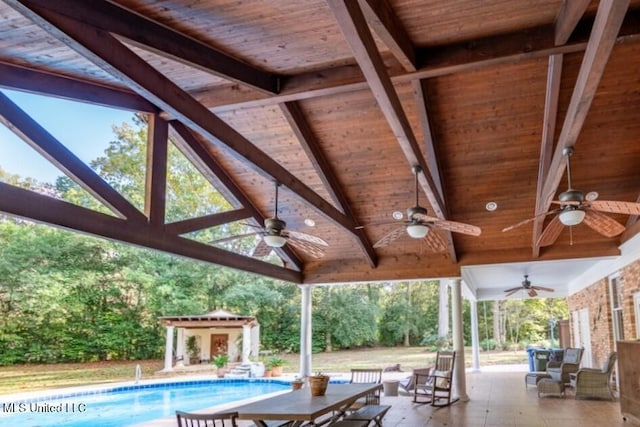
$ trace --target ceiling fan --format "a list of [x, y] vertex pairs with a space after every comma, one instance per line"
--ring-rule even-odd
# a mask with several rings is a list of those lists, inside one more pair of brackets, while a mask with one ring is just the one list
[[508, 297], [516, 293], [521, 290], [525, 290], [530, 297], [534, 297], [538, 295], [536, 291], [541, 291], [554, 292], [554, 289], [546, 287], [532, 285], [532, 284], [528, 279], [528, 275], [525, 274], [521, 286], [520, 286], [505, 290], [506, 294], [505, 297]]
[[258, 231], [232, 236], [214, 241], [211, 243], [220, 243], [226, 241], [245, 237], [253, 235], [260, 235], [262, 238], [251, 255], [259, 257], [268, 255], [273, 249], [282, 247], [286, 244], [289, 244], [295, 248], [306, 253], [314, 258], [320, 258], [324, 256], [324, 252], [323, 247], [329, 246], [326, 241], [316, 236], [297, 231], [286, 229], [286, 222], [278, 217], [278, 189], [280, 184], [275, 182], [275, 202], [274, 217], [264, 219], [264, 227], [257, 226], [253, 224], [245, 223], [244, 225], [258, 229]]
[[391, 231], [374, 244], [374, 248], [378, 248], [386, 246], [406, 234], [415, 239], [423, 239], [429, 249], [435, 252], [441, 252], [446, 250], [447, 244], [443, 238], [439, 233], [432, 231], [435, 229], [442, 229], [475, 236], [481, 235], [481, 230], [479, 227], [458, 222], [444, 220], [427, 215], [427, 209], [419, 205], [418, 194], [418, 174], [422, 172], [421, 166], [414, 166], [412, 169], [415, 176], [415, 206], [411, 207], [407, 209], [407, 219], [403, 225]]
[[585, 199], [583, 191], [572, 189], [570, 159], [573, 152], [573, 147], [566, 147], [563, 152], [567, 159], [567, 171], [568, 189], [558, 195], [559, 200], [551, 202], [560, 205], [560, 207], [538, 215], [503, 229], [503, 232], [508, 231], [547, 215], [557, 214], [551, 221], [539, 237], [537, 244], [542, 247], [552, 245], [557, 239], [563, 230], [563, 226], [575, 226], [583, 222], [593, 230], [605, 236], [610, 238], [620, 234], [625, 230], [624, 226], [608, 216], [600, 212], [605, 212], [632, 215], [640, 215], [640, 203], [617, 201], [605, 201], [595, 200], [595, 197], [589, 197], [590, 192]]

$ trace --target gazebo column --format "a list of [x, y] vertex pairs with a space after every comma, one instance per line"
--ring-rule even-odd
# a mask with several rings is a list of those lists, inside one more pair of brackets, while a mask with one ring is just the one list
[[311, 375], [312, 365], [312, 354], [311, 345], [312, 325], [311, 321], [312, 317], [311, 308], [311, 285], [299, 285], [301, 292], [301, 317], [300, 340], [300, 370], [299, 375], [303, 377], [307, 377]]
[[184, 364], [185, 349], [184, 334], [184, 328], [177, 328], [176, 339], [177, 340], [176, 345], [176, 353], [177, 359], [176, 366], [183, 366]]
[[168, 372], [172, 371], [173, 350], [174, 332], [174, 326], [167, 326], [166, 334], [165, 353], [165, 359], [163, 372]]
[[242, 349], [242, 364], [247, 364], [250, 362], [251, 346], [251, 325], [246, 324], [242, 326], [243, 330]]
[[438, 329], [438, 337], [447, 337], [449, 333], [449, 324], [448, 283], [444, 280], [439, 280], [439, 306]]
[[472, 368], [474, 372], [479, 372], [480, 368], [479, 349], [480, 349], [479, 340], [478, 321], [477, 304], [477, 300], [470, 300], [471, 331], [472, 345]]
[[466, 381], [465, 372], [464, 349], [463, 327], [462, 304], [461, 279], [455, 279], [451, 281], [452, 291], [452, 327], [453, 343], [456, 354], [455, 360], [454, 379], [455, 389], [461, 401], [468, 401], [469, 398], [466, 392]]

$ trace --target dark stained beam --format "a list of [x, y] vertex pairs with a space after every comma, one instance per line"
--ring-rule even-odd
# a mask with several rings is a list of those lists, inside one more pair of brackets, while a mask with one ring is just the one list
[[629, 2], [628, 0], [602, 0], [599, 5], [593, 28], [565, 118], [548, 173], [545, 179], [542, 194], [542, 211], [548, 210], [565, 170], [566, 164], [563, 154], [563, 149], [575, 145], [583, 125], [612, 50], [627, 10]]
[[149, 219], [151, 225], [157, 227], [163, 227], [165, 221], [167, 170], [168, 136], [168, 123], [157, 115], [151, 115], [148, 119], [147, 151], [146, 168], [145, 195], [145, 213]]
[[64, 228], [91, 234], [173, 254], [186, 257], [294, 283], [301, 283], [302, 277], [301, 273], [240, 255], [174, 235], [168, 234], [148, 224], [120, 219], [26, 190], [0, 182], [0, 211], [13, 215]]
[[[393, 83], [400, 83], [481, 69], [490, 66], [517, 62], [538, 58], [547, 58], [549, 55], [582, 52], [586, 49], [589, 32], [577, 31], [566, 45], [555, 46], [555, 28], [550, 25], [444, 46], [417, 50], [418, 62], [418, 70], [410, 73], [399, 67], [387, 69]], [[234, 85], [222, 86], [194, 94], [195, 97], [214, 112], [220, 112], [243, 108], [261, 107], [281, 103], [368, 89], [367, 83], [360, 69], [354, 64], [290, 77], [283, 80], [281, 91], [277, 95], [269, 96], [263, 93]], [[627, 16], [616, 42], [621, 43], [640, 39], [640, 27], [638, 23], [639, 10], [630, 10]], [[582, 19], [577, 27], [591, 27], [592, 19]]]
[[225, 147], [238, 159], [264, 176], [275, 179], [287, 187], [304, 202], [338, 226], [346, 230], [355, 236], [357, 232], [355, 223], [327, 202], [282, 166], [259, 149], [179, 87], [132, 52], [111, 35], [105, 32], [38, 6], [27, 0], [6, 0], [10, 5], [64, 43], [128, 85], [131, 89], [148, 99], [168, 113], [191, 127], [212, 141]]
[[[398, 96], [388, 75], [384, 64], [363, 15], [356, 2], [346, 2], [339, 0], [326, 0], [338, 23], [347, 43], [350, 47], [382, 112], [387, 120], [410, 166], [419, 165], [424, 172], [428, 169]], [[436, 189], [431, 175], [427, 173], [419, 174], [420, 184], [436, 216], [442, 219], [446, 218], [446, 210], [441, 198]]]
[[63, 172], [86, 191], [119, 216], [138, 222], [146, 222], [147, 218], [127, 200], [110, 186], [96, 173], [15, 104], [5, 95], [0, 91], [0, 120], [3, 124], [55, 166]]
[[416, 67], [415, 50], [405, 30], [387, 0], [359, 0], [360, 7], [369, 25], [372, 29], [390, 50], [392, 54], [400, 63], [406, 71], [416, 71]]
[[[561, 54], [549, 56], [545, 103], [539, 164], [537, 185], [536, 204], [534, 212], [534, 216], [541, 215], [546, 209], [542, 200], [542, 196], [544, 181], [548, 173], [553, 152], [553, 147], [557, 117], [563, 59]], [[542, 233], [545, 216], [541, 216], [533, 221], [533, 229], [532, 246], [533, 250], [532, 257], [537, 258], [540, 253], [540, 247], [537, 243]]]
[[241, 208], [232, 210], [203, 216], [174, 222], [165, 225], [165, 231], [170, 234], [183, 234], [217, 226], [245, 219], [250, 218], [251, 214], [249, 210], [245, 208]]
[[[175, 120], [171, 122], [171, 126], [180, 137], [175, 143], [178, 148], [201, 172], [206, 177], [212, 174], [220, 183], [225, 189], [229, 191], [238, 204], [248, 210], [251, 216], [262, 227], [265, 217], [239, 187], [228, 173], [205, 148], [204, 142], [199, 139], [182, 123]], [[303, 265], [299, 257], [286, 245], [280, 248], [274, 248], [275, 252], [287, 262], [293, 265], [295, 269], [301, 270]], [[210, 182], [214, 180], [208, 178]]]
[[[417, 80], [412, 82], [413, 90], [424, 138], [423, 144], [425, 148], [426, 158], [428, 169], [425, 173], [429, 173], [433, 180], [436, 189], [444, 203], [444, 190], [442, 182], [436, 149], [431, 129], [431, 125], [428, 110], [426, 92], [426, 86], [427, 82], [423, 80]], [[451, 231], [443, 230], [446, 238], [448, 252], [452, 262], [457, 264], [457, 257]]]
[[554, 40], [556, 45], [562, 45], [566, 43], [589, 5], [590, 0], [563, 0], [560, 10], [556, 18], [555, 25], [555, 36]]
[[147, 18], [115, 3], [102, 0], [94, 0], [90, 2], [83, 0], [57, 0], [53, 2], [46, 0], [20, 0], [24, 5], [41, 7], [102, 30], [122, 36], [147, 48], [159, 55], [173, 59], [237, 83], [243, 84], [268, 93], [277, 93], [279, 89], [279, 80], [277, 76], [261, 71], [223, 53], [197, 40]]
[[139, 112], [157, 113], [159, 109], [140, 96], [127, 90], [115, 88], [93, 83], [80, 81], [69, 77], [56, 75], [15, 65], [0, 62], [0, 87], [28, 92], [76, 101], [82, 101], [87, 103]]
[[[327, 159], [316, 138], [309, 126], [298, 104], [290, 102], [284, 104], [280, 104], [280, 108], [284, 116], [298, 140], [321, 180], [335, 202], [345, 215], [351, 218], [354, 224], [358, 224], [354, 214], [331, 165]], [[377, 256], [372, 245], [367, 238], [362, 228], [356, 227], [357, 242], [365, 255], [371, 267], [374, 267], [377, 263]]]

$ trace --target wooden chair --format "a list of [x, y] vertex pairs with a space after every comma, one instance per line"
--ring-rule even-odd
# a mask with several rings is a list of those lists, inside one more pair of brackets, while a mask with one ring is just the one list
[[237, 412], [203, 414], [189, 413], [180, 411], [176, 411], [176, 415], [178, 427], [237, 427], [236, 421], [238, 414]]
[[[381, 384], [382, 380], [382, 369], [351, 369], [351, 376], [350, 383], [371, 384]], [[348, 411], [354, 411], [366, 405], [376, 405], [380, 403], [380, 390], [376, 390], [375, 392], [368, 395], [361, 399], [359, 399], [349, 407]]]
[[433, 406], [447, 406], [458, 400], [451, 397], [453, 385], [453, 374], [455, 358], [455, 351], [438, 351], [434, 368], [426, 375], [418, 373], [414, 374], [414, 397], [413, 401], [416, 403], [429, 403]]

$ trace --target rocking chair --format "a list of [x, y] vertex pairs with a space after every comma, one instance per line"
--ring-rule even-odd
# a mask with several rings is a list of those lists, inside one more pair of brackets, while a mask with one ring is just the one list
[[416, 403], [429, 403], [433, 406], [447, 406], [457, 401], [458, 399], [452, 399], [451, 395], [453, 386], [453, 373], [455, 358], [455, 352], [443, 351], [437, 353], [435, 366], [428, 374], [414, 373], [414, 397], [413, 401]]

